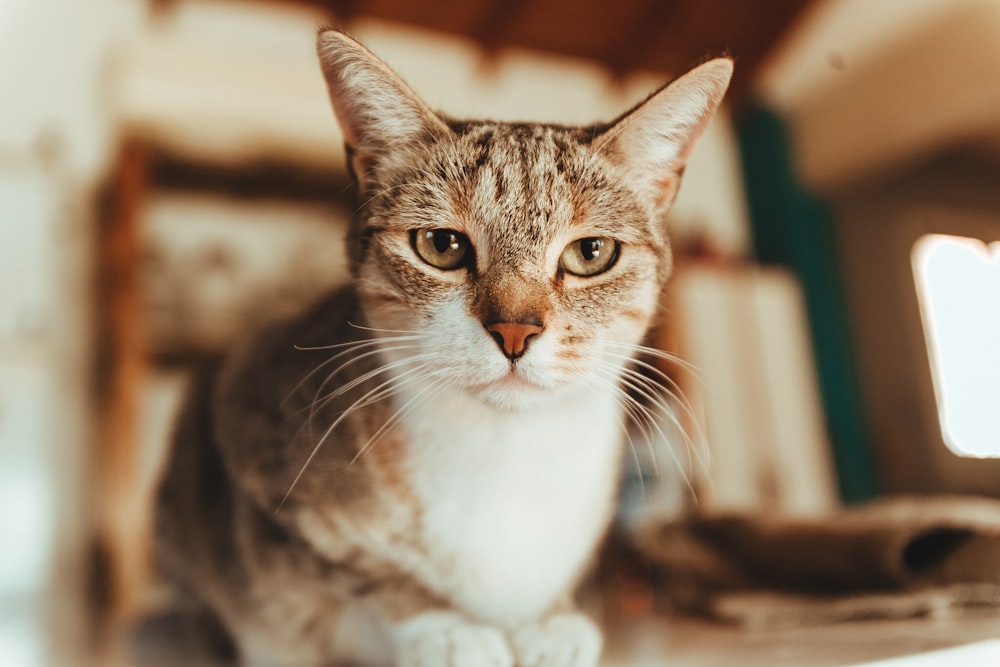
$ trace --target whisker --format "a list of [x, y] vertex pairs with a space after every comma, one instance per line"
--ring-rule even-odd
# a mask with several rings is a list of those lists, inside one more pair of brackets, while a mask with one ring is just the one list
[[[633, 422], [644, 431], [646, 443], [650, 453], [650, 459], [653, 465], [655, 475], [659, 477], [660, 473], [656, 455], [653, 449], [654, 431], [659, 434], [660, 440], [670, 445], [671, 441], [647, 407], [619, 386], [616, 388], [620, 397], [624, 399], [623, 404]], [[628, 380], [624, 378], [619, 378], [620, 383], [630, 386]], [[670, 447], [671, 452], [675, 451]]]
[[[645, 480], [641, 473], [642, 467], [640, 463], [636, 446], [626, 423], [626, 415], [619, 415], [619, 425], [627, 443], [630, 454], [637, 473], [640, 489], [640, 493], [644, 498], [646, 494]], [[593, 375], [581, 376], [585, 384], [596, 387], [601, 386]], [[632, 417], [631, 407], [626, 403], [622, 404], [629, 417]], [[619, 390], [615, 385], [616, 394]]]
[[[632, 429], [628, 427], [629, 422], [639, 425], [643, 423], [643, 417], [636, 408], [634, 401], [630, 401], [628, 394], [622, 391], [617, 382], [609, 382], [621, 400], [621, 405], [624, 411], [618, 420], [627, 442], [639, 484], [639, 492], [645, 499], [646, 495], [646, 477], [643, 473], [642, 463], [639, 459], [639, 449], [632, 435]], [[652, 438], [649, 434], [648, 426], [641, 426], [645, 434], [646, 449], [649, 454], [649, 459], [653, 464], [653, 474], [659, 479], [660, 470], [655, 451], [653, 449]]]
[[[393, 377], [386, 380], [367, 392], [355, 401], [328, 426], [313, 448], [300, 469], [294, 478], [274, 512], [278, 512], [287, 500], [304, 473], [330, 435], [349, 415], [359, 408], [370, 404], [371, 397], [381, 391], [385, 390], [388, 385], [396, 385], [398, 391], [408, 385], [405, 381], [401, 384], [398, 377]], [[419, 381], [419, 377], [411, 381]], [[393, 394], [386, 394], [383, 398]]]
[[694, 377], [696, 381], [703, 383], [703, 378], [698, 367], [672, 354], [656, 348], [637, 344], [630, 344], [613, 341], [600, 341], [605, 348], [613, 348], [624, 350], [626, 354], [605, 350], [606, 355], [628, 361], [633, 365], [649, 371], [665, 384], [654, 381], [653, 385], [661, 386], [668, 396], [680, 409], [694, 429], [694, 436], [698, 444], [692, 442], [688, 430], [679, 424], [671, 409], [670, 414], [671, 420], [684, 436], [691, 451], [695, 452], [699, 463], [706, 471], [710, 464], [709, 457], [710, 453], [705, 444], [707, 440], [696, 411], [677, 381], [654, 364], [635, 356], [641, 354], [660, 359], [679, 366]]
[[705, 437], [693, 406], [685, 395], [678, 382], [655, 365], [642, 360], [612, 352], [605, 352], [612, 357], [630, 361], [632, 365], [640, 367], [653, 374], [665, 384], [653, 381], [653, 384], [661, 388], [670, 398], [674, 400], [692, 424], [700, 441], [705, 442]]
[[605, 350], [605, 354], [616, 359], [628, 361], [632, 365], [639, 366], [651, 372], [670, 386], [679, 390], [679, 385], [677, 381], [657, 366], [634, 355]]
[[[671, 444], [672, 440], [666, 435], [653, 415], [649, 412], [648, 408], [638, 401], [626, 391], [622, 390], [620, 395], [625, 404], [629, 406], [628, 410], [635, 424], [641, 428], [647, 447], [649, 451], [654, 473], [658, 478], [661, 474], [654, 444], [656, 440], [655, 434], [658, 433], [660, 438], [659, 442], [663, 443], [673, 461], [674, 467], [680, 474], [689, 492], [694, 493], [694, 489], [690, 467], [690, 460], [686, 456], [683, 460], [677, 449]], [[682, 435], [683, 439], [687, 444], [687, 438]]]
[[357, 324], [349, 321], [348, 325], [354, 328], [362, 330], [380, 333], [407, 334], [413, 334], [415, 338], [427, 338], [427, 333], [413, 330], [400, 330], [376, 328], [364, 325]]
[[[314, 394], [311, 406], [315, 405], [328, 384], [343, 370], [351, 365], [364, 359], [372, 357], [384, 352], [392, 352], [409, 349], [416, 349], [416, 345], [397, 345], [366, 351], [341, 364], [327, 375]], [[412, 357], [408, 357], [407, 359], [385, 363], [372, 370], [367, 372], [342, 386], [323, 398], [335, 397], [346, 391], [380, 373], [392, 368], [394, 364], [401, 364]], [[292, 415], [298, 414], [301, 410]]]
[[[286, 403], [308, 380], [325, 367], [346, 355], [361, 349], [378, 346], [385, 339], [370, 339], [368, 340], [334, 345], [327, 348], [302, 348], [296, 347], [297, 350], [317, 350], [338, 348], [350, 345], [351, 347], [340, 352], [330, 357], [319, 364], [302, 378], [286, 395], [279, 404], [279, 408], [283, 408]], [[364, 354], [342, 365], [330, 373], [327, 379], [320, 388], [320, 392], [329, 379], [348, 365], [358, 360], [372, 355]], [[392, 339], [394, 343], [400, 340], [418, 340], [418, 337], [400, 337]], [[405, 349], [405, 347], [397, 348], [383, 348], [392, 350]]]
[[[433, 357], [429, 352], [423, 354], [413, 355], [397, 360], [390, 361], [362, 374], [332, 391], [323, 398], [323, 401], [343, 395], [357, 386], [366, 382], [377, 376], [386, 372], [399, 369], [416, 362], [420, 362]], [[403, 374], [408, 374], [417, 369], [403, 370]], [[367, 357], [376, 353], [365, 353]]]
[[[410, 336], [398, 336], [387, 338], [374, 338], [358, 341], [352, 341], [322, 346], [307, 346], [293, 345], [294, 349], [301, 351], [319, 351], [336, 349], [354, 346], [365, 346], [376, 345], [387, 340], [395, 341], [406, 340], [418, 340], [424, 337], [423, 335], [414, 335]], [[388, 331], [359, 326], [348, 323], [351, 327], [372, 331]], [[411, 333], [409, 332], [398, 332], [401, 333]]]
[[697, 449], [662, 398], [661, 392], [670, 395], [668, 390], [646, 377], [631, 369], [618, 367], [614, 365], [603, 364], [595, 369], [606, 381], [612, 381], [625, 409], [634, 424], [644, 432], [655, 474], [660, 475], [652, 443], [657, 438], [667, 446], [676, 466], [690, 489], [692, 485], [688, 467], [671, 444], [675, 440], [668, 436], [648, 406], [638, 400], [624, 388], [629, 388], [657, 408], [657, 412], [669, 420], [677, 429], [688, 450]]
[[602, 346], [611, 347], [625, 350], [629, 353], [634, 355], [638, 353], [655, 357], [682, 368], [696, 377], [699, 382], [703, 382], [702, 371], [694, 364], [676, 355], [657, 348], [638, 344], [631, 344], [612, 341], [598, 341]]
[[682, 436], [689, 452], [694, 453], [703, 470], [707, 470], [709, 466], [706, 449], [703, 444], [705, 440], [697, 421], [693, 422], [702, 446], [698, 446], [692, 439], [665, 399], [679, 400], [669, 389], [659, 384], [650, 378], [632, 369], [625, 369], [624, 373], [625, 381], [630, 388], [655, 406]]
[[346, 413], [375, 403], [397, 393], [402, 388], [421, 378], [412, 376], [423, 368], [422, 360], [428, 355], [421, 355], [383, 365], [369, 372], [321, 398], [315, 397], [309, 408], [309, 415], [301, 428], [309, 426], [309, 437], [312, 438], [312, 425], [317, 412], [341, 395], [370, 380], [385, 372], [394, 371], [410, 363], [421, 362], [420, 366], [394, 373], [364, 394], [360, 399], [347, 408], [338, 421], [342, 420]]
[[432, 373], [421, 375], [413, 375], [424, 369], [423, 365], [421, 367], [405, 371], [396, 375], [388, 380], [381, 383], [373, 390], [375, 393], [368, 397], [366, 401], [357, 406], [353, 406], [349, 409], [360, 409], [381, 401], [398, 393], [403, 389], [413, 384], [420, 382], [425, 378], [434, 374]]
[[[621, 386], [626, 381], [618, 375], [623, 370], [616, 366], [602, 366], [598, 377], [603, 385], [611, 387], [619, 398], [626, 417], [641, 432], [649, 457], [653, 475], [657, 478], [661, 477], [660, 465], [654, 444], [658, 432], [659, 440], [666, 448], [690, 495], [695, 493], [692, 476], [686, 463], [689, 459], [682, 460], [678, 452], [672, 444], [674, 440], [665, 433], [649, 409]], [[638, 447], [632, 436], [631, 429], [622, 420], [621, 427], [629, 446], [632, 460], [635, 466], [641, 494], [646, 495], [646, 477], [643, 473], [643, 466], [639, 459]], [[670, 418], [670, 409], [659, 400], [654, 400], [655, 405]], [[686, 445], [691, 446], [683, 429], [677, 426]]]
[[432, 393], [436, 395], [455, 382], [454, 380], [437, 378], [436, 382], [424, 389], [404, 403], [365, 443], [351, 460], [352, 465], [368, 452], [383, 435], [396, 424], [422, 399]]
[[[316, 389], [310, 402], [301, 408], [293, 411], [286, 416], [286, 420], [290, 420], [308, 411], [308, 416], [297, 431], [296, 436], [306, 427], [310, 428], [309, 437], [312, 437], [311, 426], [318, 410], [342, 393], [339, 389], [351, 389], [361, 381], [366, 381], [382, 372], [389, 370], [396, 365], [403, 365], [398, 362], [391, 362], [382, 365], [332, 392], [320, 397], [327, 386], [337, 375], [341, 371], [350, 365], [367, 357], [374, 356], [379, 350], [366, 352], [350, 360], [345, 362], [329, 373]], [[307, 380], [308, 376], [296, 385], [281, 403], [282, 408], [287, 402], [294, 394]], [[311, 372], [309, 376], [313, 375], [332, 358]], [[397, 346], [389, 350], [404, 349], [411, 346]], [[334, 359], [340, 356], [335, 354]]]

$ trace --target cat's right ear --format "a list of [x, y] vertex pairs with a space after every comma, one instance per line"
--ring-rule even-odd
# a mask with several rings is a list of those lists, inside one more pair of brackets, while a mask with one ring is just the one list
[[423, 103], [400, 77], [360, 43], [339, 30], [325, 29], [318, 34], [317, 51], [335, 114], [345, 137], [350, 167], [363, 189], [380, 162], [409, 145], [451, 132], [446, 124]]
[[615, 122], [598, 140], [597, 149], [611, 152], [626, 169], [634, 186], [648, 196], [655, 209], [664, 213], [674, 199], [691, 150], [718, 108], [727, 89], [733, 72], [733, 61], [728, 58], [718, 58], [709, 61], [690, 71], [663, 88]]

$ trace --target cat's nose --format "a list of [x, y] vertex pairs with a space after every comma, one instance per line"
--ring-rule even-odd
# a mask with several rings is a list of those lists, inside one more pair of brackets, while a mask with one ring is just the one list
[[512, 360], [523, 356], [531, 339], [535, 337], [543, 331], [544, 325], [532, 323], [522, 323], [498, 322], [484, 325], [487, 330], [507, 357]]

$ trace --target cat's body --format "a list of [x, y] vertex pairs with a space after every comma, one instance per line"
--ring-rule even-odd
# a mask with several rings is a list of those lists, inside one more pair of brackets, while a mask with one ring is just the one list
[[427, 110], [389, 69], [347, 36], [331, 30], [320, 35], [320, 57], [364, 201], [348, 238], [354, 283], [296, 319], [273, 326], [246, 343], [192, 398], [182, 419], [158, 500], [158, 555], [163, 572], [225, 626], [246, 665], [318, 666], [341, 660], [421, 666], [593, 667], [602, 644], [596, 627], [573, 610], [572, 593], [611, 517], [629, 403], [624, 390], [653, 391], [626, 369], [656, 310], [671, 261], [661, 217], [674, 196], [688, 151], [724, 92], [732, 66], [726, 60], [709, 63], [608, 127], [587, 128], [447, 121]]

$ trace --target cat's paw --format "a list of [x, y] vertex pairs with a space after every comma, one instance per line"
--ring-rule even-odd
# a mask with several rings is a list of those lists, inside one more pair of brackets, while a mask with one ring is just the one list
[[523, 626], [512, 635], [512, 642], [518, 667], [596, 667], [600, 657], [603, 641], [601, 633], [591, 620], [582, 614], [576, 613], [554, 614], [538, 623]]
[[398, 632], [398, 655], [397, 664], [401, 667], [513, 667], [514, 663], [512, 652], [503, 633], [493, 627], [472, 623], [457, 614], [445, 612], [434, 612], [415, 617], [401, 626]]

